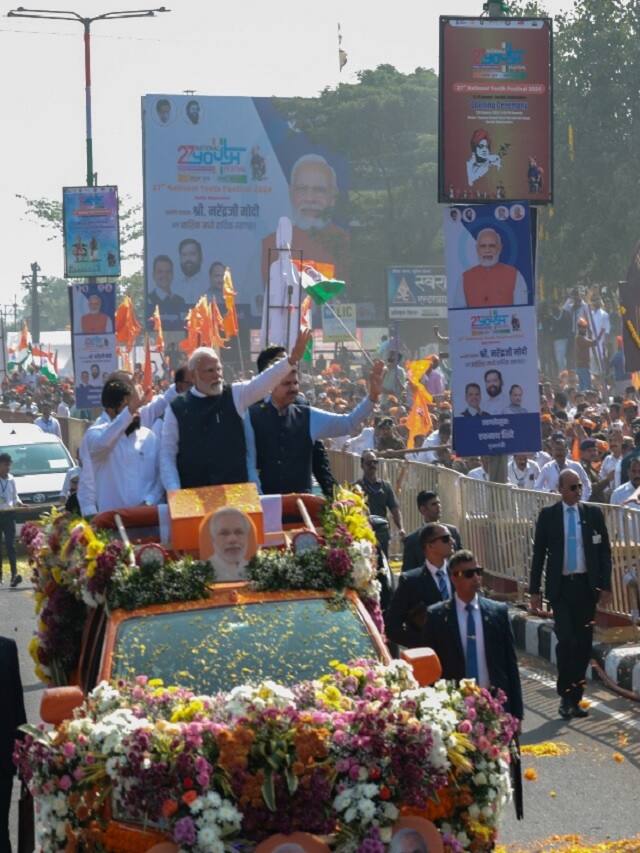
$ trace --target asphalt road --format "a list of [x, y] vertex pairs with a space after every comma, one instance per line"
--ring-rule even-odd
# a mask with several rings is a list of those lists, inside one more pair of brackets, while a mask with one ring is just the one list
[[[543, 840], [552, 836], [578, 833], [595, 842], [634, 837], [640, 830], [640, 820], [634, 804], [640, 787], [640, 706], [595, 685], [588, 686], [588, 698], [593, 701], [588, 720], [565, 722], [557, 716], [558, 702], [553, 683], [553, 669], [538, 658], [521, 657], [526, 709], [522, 744], [534, 744], [546, 741], [566, 743], [570, 751], [567, 755], [548, 757], [523, 757], [523, 768], [535, 768], [537, 781], [523, 781], [525, 820], [518, 822], [511, 807], [506, 814], [499, 840], [510, 851], [539, 851]], [[18, 643], [27, 714], [30, 722], [37, 722], [41, 688], [35, 679], [27, 649], [33, 626], [32, 591], [25, 586], [18, 590], [11, 590], [5, 585], [0, 588], [0, 633], [14, 638]], [[624, 760], [617, 763], [612, 756], [618, 752]]]

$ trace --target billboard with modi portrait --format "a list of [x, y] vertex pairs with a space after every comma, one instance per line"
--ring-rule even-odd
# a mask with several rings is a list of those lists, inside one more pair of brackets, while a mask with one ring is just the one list
[[269, 265], [277, 260], [276, 231], [279, 218], [286, 215], [293, 223], [292, 251], [306, 260], [332, 266], [334, 276], [344, 279], [348, 276], [349, 234], [339, 213], [348, 192], [346, 159], [316, 143], [293, 122], [276, 99], [264, 98], [173, 95], [145, 95], [142, 100], [144, 176], [145, 262], [148, 318], [158, 304], [165, 331], [182, 331], [187, 310], [205, 294], [222, 308], [222, 286], [225, 267], [230, 266], [242, 316], [254, 319], [251, 325], [258, 326]]

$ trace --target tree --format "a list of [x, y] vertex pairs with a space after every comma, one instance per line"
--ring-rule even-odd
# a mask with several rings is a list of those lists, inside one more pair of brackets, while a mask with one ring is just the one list
[[401, 263], [431, 263], [441, 261], [442, 244], [436, 192], [436, 148], [438, 83], [434, 71], [419, 69], [407, 76], [389, 65], [382, 65], [374, 70], [359, 72], [357, 84], [341, 84], [336, 90], [326, 89], [315, 99], [282, 99], [277, 102], [294, 127], [306, 133], [312, 141], [338, 151], [347, 158], [351, 169], [348, 207], [340, 212], [350, 223], [352, 231], [350, 297], [356, 300], [374, 300], [384, 304], [384, 271], [386, 266]]
[[[39, 289], [40, 325], [42, 331], [50, 331], [70, 328], [70, 321], [68, 287], [69, 282], [62, 278], [44, 277]], [[63, 235], [63, 225], [62, 202], [45, 198], [31, 198], [18, 194], [16, 195], [24, 201], [27, 217], [47, 231], [47, 240], [61, 240]], [[128, 202], [120, 207], [119, 218], [121, 247], [129, 246], [131, 250], [127, 253], [122, 253], [122, 260], [141, 259], [140, 243], [143, 233], [143, 226], [141, 216], [141, 205]], [[122, 276], [117, 280], [120, 296], [128, 295], [132, 297], [139, 318], [144, 317], [144, 276], [141, 269], [128, 276]], [[31, 303], [30, 288], [26, 289], [19, 312], [20, 318], [26, 318], [29, 322], [31, 314]]]
[[[578, 283], [615, 283], [624, 276], [632, 250], [639, 237], [640, 203], [635, 192], [636, 165], [640, 139], [640, 6], [620, 0], [579, 0], [571, 12], [556, 17], [554, 23], [555, 205], [541, 214], [540, 270], [546, 281], [561, 291]], [[512, 12], [542, 14], [544, 9], [538, 4], [512, 4]]]

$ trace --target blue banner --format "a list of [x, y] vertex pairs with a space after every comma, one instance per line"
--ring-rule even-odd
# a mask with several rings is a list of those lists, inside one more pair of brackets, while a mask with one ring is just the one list
[[527, 203], [518, 202], [448, 207], [444, 212], [445, 251], [448, 286], [450, 357], [452, 366], [453, 446], [458, 456], [495, 455], [538, 451], [541, 446], [539, 407], [536, 324], [530, 213]]
[[63, 212], [65, 271], [65, 278], [106, 277], [120, 277], [120, 263], [118, 200], [117, 186], [104, 186], [102, 187], [63, 187]]
[[390, 320], [407, 319], [445, 319], [447, 315], [447, 282], [443, 266], [397, 266], [387, 268], [387, 286], [388, 316]]

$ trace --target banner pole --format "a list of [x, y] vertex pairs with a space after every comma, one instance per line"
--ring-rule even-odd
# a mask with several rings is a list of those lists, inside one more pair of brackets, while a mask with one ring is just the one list
[[327, 308], [345, 331], [350, 339], [355, 343], [358, 349], [372, 367], [374, 363], [369, 355], [363, 348], [358, 340], [351, 332], [329, 303], [324, 303], [323, 307]]

